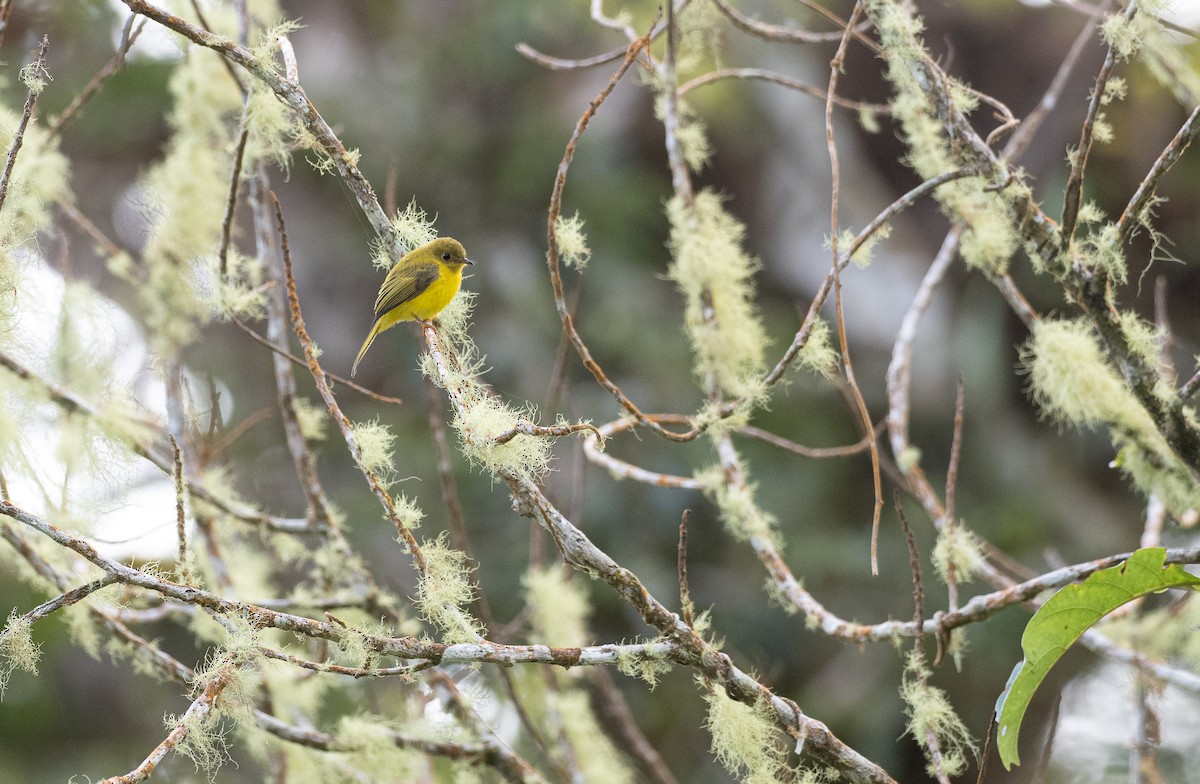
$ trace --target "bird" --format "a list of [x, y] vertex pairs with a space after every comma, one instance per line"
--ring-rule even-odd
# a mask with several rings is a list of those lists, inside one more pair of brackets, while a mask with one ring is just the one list
[[358, 365], [376, 337], [400, 322], [416, 320], [429, 321], [436, 317], [452, 300], [460, 289], [464, 266], [473, 264], [461, 243], [449, 237], [441, 237], [414, 249], [403, 256], [389, 271], [378, 293], [374, 306], [375, 320], [352, 366], [351, 377], [356, 374]]

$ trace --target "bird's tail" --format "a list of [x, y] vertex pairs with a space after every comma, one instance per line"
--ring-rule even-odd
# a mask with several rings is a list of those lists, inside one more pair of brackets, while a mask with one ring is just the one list
[[352, 366], [351, 377], [355, 376], [358, 365], [380, 331], [381, 320], [376, 320], [365, 340]]

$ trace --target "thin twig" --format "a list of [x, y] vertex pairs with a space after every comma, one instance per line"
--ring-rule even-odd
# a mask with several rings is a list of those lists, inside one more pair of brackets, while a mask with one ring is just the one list
[[[920, 557], [913, 532], [904, 513], [898, 492], [894, 497], [894, 503], [903, 531], [908, 552], [913, 585], [914, 613], [913, 621], [915, 626], [924, 627], [924, 591], [920, 565]], [[926, 727], [926, 736], [917, 739], [925, 744], [932, 774], [940, 784], [951, 784], [946, 770], [940, 742], [934, 727]], [[913, 642], [914, 654], [919, 660], [919, 666], [910, 672], [925, 689], [928, 685], [925, 663], [927, 659], [923, 636], [917, 636]]]
[[292, 327], [303, 348], [307, 366], [330, 416], [338, 426], [352, 458], [359, 467], [372, 492], [383, 507], [387, 517], [394, 527], [418, 571], [423, 574], [427, 573], [427, 564], [420, 546], [408, 522], [401, 518], [391, 496], [376, 473], [363, 466], [361, 451], [350, 421], [342, 411], [333, 394], [328, 382], [328, 378], [319, 363], [315, 346], [306, 329], [301, 311], [292, 269], [291, 256], [281, 207], [274, 193], [270, 193], [281, 238], [281, 251]]
[[588, 432], [603, 440], [599, 430], [589, 422], [548, 426], [540, 426], [523, 419], [518, 419], [511, 429], [495, 437], [494, 441], [498, 444], [507, 443], [518, 435], [525, 435], [537, 437], [560, 437], [582, 432]]
[[[299, 366], [307, 367], [306, 361], [264, 337], [247, 324], [238, 319], [233, 319], [232, 323], [252, 338], [270, 350], [288, 359]], [[401, 405], [404, 401], [400, 398], [381, 394], [361, 385], [353, 380], [328, 371], [326, 371], [326, 376], [330, 379], [381, 403], [392, 405]]]
[[211, 713], [224, 689], [230, 684], [238, 666], [231, 664], [222, 668], [209, 679], [201, 693], [174, 725], [169, 734], [145, 759], [138, 767], [126, 774], [104, 779], [100, 784], [135, 784], [149, 779], [157, 766], [166, 756], [172, 750]]
[[870, 441], [878, 438], [884, 427], [884, 422], [880, 422], [873, 429], [871, 433], [863, 437], [856, 443], [837, 447], [811, 447], [795, 442], [754, 426], [747, 425], [736, 428], [736, 433], [763, 441], [776, 447], [808, 458], [821, 459], [850, 456], [858, 454], [868, 449]]
[[144, 0], [122, 0], [133, 12], [146, 17], [182, 35], [194, 43], [215, 50], [231, 61], [243, 67], [266, 85], [296, 112], [307, 131], [312, 134], [342, 180], [350, 190], [376, 234], [398, 253], [401, 248], [397, 236], [372, 187], [357, 166], [353, 157], [310, 101], [299, 84], [289, 80], [275, 69], [255, 56], [250, 50], [231, 41], [201, 28]]
[[539, 772], [499, 737], [479, 715], [471, 704], [462, 694], [453, 680], [445, 672], [433, 671], [429, 678], [448, 695], [447, 705], [449, 710], [464, 727], [469, 727], [494, 757], [493, 765], [499, 774], [511, 782], [523, 782], [527, 784], [546, 784], [545, 780]]
[[22, 144], [27, 127], [32, 118], [41, 89], [35, 86], [39, 80], [47, 76], [45, 59], [49, 44], [48, 36], [42, 37], [35, 60], [22, 71], [28, 75], [29, 88], [23, 112], [8, 152], [5, 168], [0, 181], [0, 209], [2, 209], [6, 198], [15, 161]]
[[990, 715], [989, 720], [989, 724], [983, 740], [983, 747], [978, 758], [978, 771], [976, 780], [976, 784], [985, 784], [985, 779], [990, 753], [992, 740], [997, 726], [997, 720], [994, 710]]
[[[752, 80], [765, 81], [795, 90], [824, 101], [827, 94], [822, 90], [786, 76], [766, 69], [756, 68], [722, 68], [696, 77], [680, 85], [677, 92], [681, 96], [700, 87], [729, 79]], [[856, 101], [835, 96], [833, 101], [841, 107], [884, 115], [891, 115], [891, 107], [886, 104], [879, 104]]]
[[550, 70], [572, 70], [588, 68], [601, 65], [621, 59], [627, 52], [627, 47], [620, 47], [591, 57], [575, 59], [554, 57], [543, 53], [524, 43], [518, 43], [515, 48], [521, 55]]
[[920, 322], [932, 302], [933, 296], [953, 261], [958, 250], [962, 229], [955, 226], [946, 236], [938, 252], [926, 273], [910, 306], [901, 322], [886, 375], [888, 406], [887, 420], [892, 454], [909, 480], [911, 491], [915, 493], [929, 517], [939, 526], [945, 514], [945, 510], [919, 464], [909, 458], [912, 448], [909, 438], [911, 371], [913, 346]]
[[48, 137], [54, 138], [60, 135], [63, 129], [110, 78], [124, 68], [127, 53], [144, 29], [146, 20], [136, 20], [136, 15], [131, 14], [127, 19], [122, 31], [121, 39], [116, 50], [110, 59], [74, 97], [65, 109], [50, 122], [48, 128]]
[[9, 19], [15, 0], [0, 0], [0, 43], [9, 29]]
[[[342, 536], [334, 515], [330, 513], [329, 500], [316, 468], [316, 460], [301, 429], [296, 408], [297, 387], [291, 364], [278, 353], [272, 353], [272, 364], [276, 390], [276, 402], [282, 421], [287, 447], [306, 503], [306, 516], [314, 530], [321, 530], [349, 561], [349, 547]], [[286, 343], [288, 331], [288, 304], [285, 293], [280, 287], [279, 256], [287, 251], [288, 238], [277, 200], [268, 203], [269, 186], [264, 168], [260, 165], [250, 181], [250, 206], [253, 214], [256, 253], [261, 264], [274, 284], [267, 293], [267, 338], [276, 345]], [[276, 210], [274, 222], [271, 213], [272, 204]], [[366, 579], [362, 569], [357, 569], [361, 576]], [[276, 230], [280, 240], [276, 244]]]
[[656, 748], [646, 737], [637, 723], [637, 719], [607, 668], [595, 668], [591, 672], [593, 682], [596, 686], [604, 711], [610, 719], [618, 734], [625, 742], [625, 748], [640, 764], [642, 768], [656, 784], [677, 784], [677, 780]]
[[[845, 376], [856, 403], [866, 433], [873, 434], [873, 421], [855, 377], [846, 334], [842, 297], [841, 267], [838, 249], [840, 170], [833, 126], [833, 97], [836, 93], [838, 78], [842, 68], [852, 29], [862, 9], [857, 2], [845, 28], [838, 49], [830, 63], [830, 76], [826, 95], [825, 116], [826, 142], [832, 172], [830, 217], [831, 223], [831, 250], [833, 258], [834, 296], [838, 338]], [[869, 442], [874, 493], [870, 561], [872, 575], [878, 575], [878, 541], [883, 499], [878, 449], [875, 439], [871, 438]]]
[[679, 585], [681, 611], [684, 622], [689, 626], [694, 626], [694, 605], [692, 601], [688, 579], [687, 558], [687, 546], [688, 530], [687, 526], [690, 510], [685, 509], [682, 514], [679, 529], [677, 551], [677, 577]]
[[185, 509], [186, 482], [185, 482], [182, 451], [174, 435], [170, 435], [170, 441], [174, 455], [174, 470], [176, 505], [177, 566], [176, 572], [185, 582], [188, 571], [188, 546]]
[[621, 407], [653, 432], [670, 440], [683, 441], [695, 439], [697, 433], [690, 431], [684, 434], [678, 434], [666, 429], [646, 416], [605, 373], [593, 356], [574, 325], [574, 319], [567, 304], [561, 275], [557, 237], [557, 221], [561, 212], [562, 198], [568, 171], [573, 160], [579, 140], [600, 107], [607, 99], [621, 79], [635, 62], [638, 55], [650, 42], [650, 34], [629, 44], [622, 63], [596, 98], [591, 101], [580, 118], [569, 140], [557, 171], [547, 215], [547, 262], [555, 303], [564, 331], [582, 362], [600, 385], [609, 392]]
[[1047, 116], [1054, 110], [1071, 74], [1077, 65], [1084, 51], [1100, 22], [1101, 16], [1090, 16], [1076, 37], [1038, 104], [1021, 123], [1017, 129], [1009, 139], [1002, 153], [1004, 160], [1017, 161], [1033, 141]]
[[677, 55], [679, 47], [680, 30], [676, 17], [675, 2], [666, 2], [667, 40], [665, 54], [658, 74], [661, 80], [661, 92], [663, 107], [662, 123], [665, 135], [665, 143], [674, 194], [689, 208], [694, 204], [694, 193], [687, 163], [679, 137], [682, 125], [677, 77]]
[[[952, 533], [958, 524], [955, 507], [958, 473], [961, 456], [962, 441], [964, 426], [964, 385], [960, 376], [957, 386], [953, 432], [949, 465], [947, 471], [945, 494], [945, 508], [944, 527], [948, 529], [947, 533]], [[945, 576], [948, 594], [948, 608], [952, 611], [958, 609], [957, 565], [954, 559], [948, 559], [947, 572]]]
[[[514, 497], [514, 508], [524, 515], [538, 519], [550, 534], [567, 564], [603, 581], [633, 608], [646, 623], [677, 644], [675, 661], [696, 668], [707, 678], [722, 685], [729, 697], [749, 705], [766, 707], [777, 725], [796, 740], [804, 739], [806, 750], [816, 758], [835, 768], [851, 781], [892, 782], [886, 772], [833, 735], [824, 724], [805, 715], [794, 702], [780, 697], [760, 682], [736, 667], [728, 655], [717, 650], [654, 597], [636, 575], [622, 567], [596, 545], [552, 504], [534, 482], [500, 471], [499, 476], [508, 486]], [[426, 322], [422, 328], [433, 369], [444, 381], [450, 372], [437, 329]], [[456, 385], [443, 384], [455, 410], [461, 411], [465, 404]]]
[[1118, 231], [1122, 241], [1128, 241], [1142, 222], [1149, 221], [1145, 211], [1153, 202], [1158, 184], [1164, 176], [1182, 156], [1185, 150], [1200, 132], [1200, 104], [1192, 112], [1179, 130], [1160, 154], [1147, 174], [1140, 183], [1118, 220]]
[[[757, 21], [743, 14], [723, 0], [714, 0], [714, 4], [735, 26], [744, 32], [766, 40], [799, 43], [840, 42], [844, 36], [843, 30], [839, 30], [821, 33]], [[856, 37], [865, 37], [865, 33], [870, 27], [869, 23], [860, 24], [853, 31]], [[844, 28], [848, 25], [844, 22], [838, 22], [839, 27]], [[874, 47], [874, 41], [867, 44]]]
[[228, 268], [228, 253], [231, 245], [233, 221], [236, 211], [238, 193], [241, 181], [241, 172], [245, 150], [249, 136], [249, 126], [247, 120], [247, 113], [249, 105], [249, 95], [247, 95], [243, 108], [243, 127], [240, 132], [234, 155], [234, 160], [231, 168], [229, 188], [226, 200], [226, 207], [221, 226], [221, 239], [218, 253], [219, 263], [219, 272], [222, 279], [227, 276]]
[[695, 478], [651, 471], [619, 459], [600, 449], [601, 438], [605, 440], [619, 433], [631, 430], [648, 420], [657, 423], [686, 424], [690, 421], [688, 417], [676, 414], [642, 414], [641, 418], [637, 417], [627, 417], [604, 424], [598, 429], [599, 437], [589, 434], [585, 434], [583, 443], [585, 455], [589, 461], [604, 467], [614, 478], [629, 479], [656, 486], [695, 490], [705, 490], [705, 483]]
[[74, 605], [85, 598], [117, 582], [117, 576], [106, 574], [100, 578], [71, 590], [64, 592], [52, 599], [44, 602], [31, 610], [10, 620], [7, 624], [11, 627], [12, 623], [33, 624], [60, 609]]
[[[1061, 229], [1061, 250], [1068, 250], [1073, 240], [1078, 214], [1081, 207], [1085, 171], [1094, 138], [1094, 127], [1104, 99], [1108, 81], [1115, 63], [1116, 53], [1113, 47], [1109, 46], [1105, 59], [1096, 77], [1084, 122], [1081, 128], [1080, 138], [1074, 153], [1073, 161], [1064, 194], [1064, 204], [1060, 221]], [[1124, 13], [1127, 22], [1137, 11], [1137, 0], [1131, 0]]]

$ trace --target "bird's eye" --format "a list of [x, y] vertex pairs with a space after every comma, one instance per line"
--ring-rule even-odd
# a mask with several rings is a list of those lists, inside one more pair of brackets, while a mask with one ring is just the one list
[[445, 261], [450, 261], [452, 255], [448, 252], [446, 252], [442, 254], [442, 259]]

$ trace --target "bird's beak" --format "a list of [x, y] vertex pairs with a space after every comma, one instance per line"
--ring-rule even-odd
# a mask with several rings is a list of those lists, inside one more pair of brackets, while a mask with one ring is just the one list
[[468, 258], [464, 258], [462, 262], [466, 265], [473, 265], [474, 263], [473, 261]]

